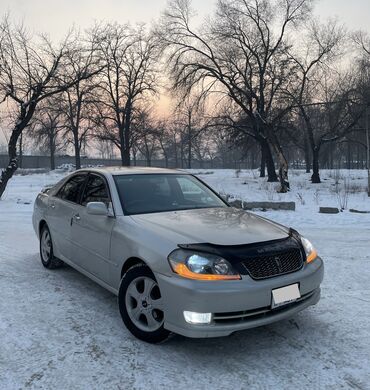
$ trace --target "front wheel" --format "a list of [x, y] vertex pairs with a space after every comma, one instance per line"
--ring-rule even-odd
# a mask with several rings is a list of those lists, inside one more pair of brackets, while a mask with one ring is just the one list
[[44, 267], [50, 269], [58, 268], [62, 266], [63, 262], [54, 256], [53, 247], [50, 231], [47, 225], [44, 225], [41, 230], [40, 235], [40, 253], [41, 261]]
[[170, 336], [170, 332], [164, 328], [164, 312], [163, 301], [157, 281], [149, 268], [142, 263], [131, 268], [126, 272], [121, 281], [118, 298], [120, 313], [124, 323], [130, 332], [136, 337], [144, 341], [151, 343], [158, 343], [164, 341]]

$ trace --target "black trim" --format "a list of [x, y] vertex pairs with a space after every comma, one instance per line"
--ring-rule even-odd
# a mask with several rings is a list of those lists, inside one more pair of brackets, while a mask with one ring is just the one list
[[294, 307], [298, 306], [303, 303], [307, 300], [314, 296], [314, 294], [318, 292], [319, 288], [303, 295], [295, 301], [275, 308], [271, 308], [271, 305], [260, 308], [249, 310], [234, 312], [214, 313], [213, 318], [213, 322], [216, 324], [236, 324], [242, 322], [246, 322], [255, 320], [266, 317], [289, 310]]
[[[265, 277], [273, 277], [297, 271], [302, 268], [306, 259], [306, 256], [298, 234], [294, 229], [289, 229], [289, 235], [285, 238], [255, 243], [228, 246], [205, 243], [185, 244], [178, 244], [178, 247], [182, 249], [211, 254], [219, 256], [225, 259], [241, 274], [249, 274], [244, 263], [248, 261], [248, 259], [255, 259], [259, 257], [278, 255], [299, 249], [301, 256], [301, 262], [300, 267], [288, 272], [283, 272]], [[265, 278], [253, 278], [257, 280]]]

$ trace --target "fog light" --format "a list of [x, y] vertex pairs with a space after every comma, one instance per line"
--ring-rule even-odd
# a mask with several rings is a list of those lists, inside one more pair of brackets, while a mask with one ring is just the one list
[[210, 313], [200, 313], [188, 311], [184, 311], [184, 317], [186, 321], [187, 322], [191, 324], [209, 324], [211, 321], [212, 314]]

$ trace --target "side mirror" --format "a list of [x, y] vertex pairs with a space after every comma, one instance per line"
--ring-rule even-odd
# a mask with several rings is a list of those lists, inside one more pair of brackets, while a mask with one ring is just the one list
[[109, 214], [107, 206], [102, 202], [89, 202], [86, 207], [87, 209], [87, 213], [93, 215], [109, 216], [107, 215]]

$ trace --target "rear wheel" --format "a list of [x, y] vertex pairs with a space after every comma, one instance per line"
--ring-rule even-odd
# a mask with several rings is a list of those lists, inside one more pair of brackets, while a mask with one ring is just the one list
[[125, 274], [122, 279], [119, 291], [119, 307], [122, 319], [126, 326], [133, 335], [142, 340], [151, 343], [159, 343], [169, 338], [170, 332], [164, 328], [164, 310], [163, 301], [157, 281], [149, 268], [143, 264], [139, 264], [129, 269]]
[[55, 257], [53, 251], [53, 246], [50, 231], [47, 225], [44, 225], [41, 230], [40, 237], [40, 253], [41, 261], [44, 267], [50, 269], [58, 268], [62, 266], [63, 262]]

